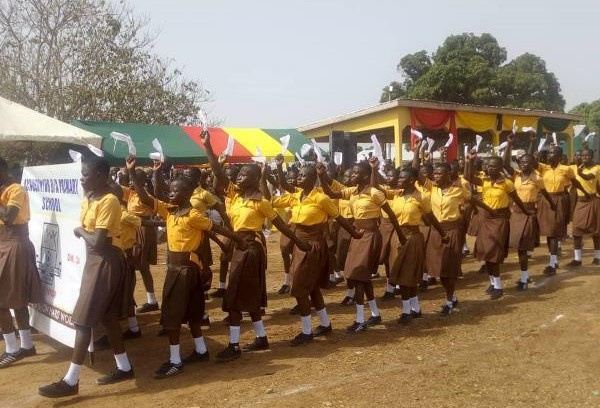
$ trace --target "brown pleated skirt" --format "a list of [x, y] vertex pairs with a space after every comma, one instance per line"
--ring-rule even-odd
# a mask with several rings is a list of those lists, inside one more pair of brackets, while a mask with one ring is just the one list
[[536, 209], [535, 203], [524, 203], [528, 210], [534, 213], [534, 215], [528, 215], [524, 214], [520, 207], [515, 204], [512, 205], [512, 213], [510, 219], [510, 233], [509, 246], [514, 249], [524, 251], [533, 251], [535, 247], [539, 246], [540, 239], [539, 228], [537, 217], [535, 214]]
[[190, 252], [169, 252], [167, 271], [163, 288], [161, 311], [161, 325], [166, 329], [179, 329], [183, 323], [196, 323], [201, 321], [203, 317], [205, 309], [205, 301], [202, 276], [199, 269], [198, 265], [190, 260]]
[[292, 258], [290, 268], [290, 283], [291, 281], [290, 295], [294, 297], [305, 297], [318, 288], [326, 288], [329, 280], [329, 254], [326, 241], [326, 234], [327, 224], [307, 226], [296, 224], [294, 230], [299, 239], [311, 245], [311, 250], [307, 252], [301, 251], [298, 247], [294, 245], [292, 254]]
[[74, 308], [72, 319], [75, 324], [86, 327], [93, 327], [106, 318], [122, 319], [127, 317], [130, 309], [129, 290], [127, 283], [127, 268], [123, 250], [107, 243], [100, 251], [87, 246], [87, 257], [83, 273], [79, 297]]
[[[350, 242], [352, 238], [349, 232], [344, 229], [340, 227], [338, 230], [337, 240], [336, 247], [336, 253], [337, 271], [343, 271], [345, 267]], [[348, 219], [349, 223], [353, 224], [354, 220], [352, 219]]]
[[480, 219], [480, 213], [481, 213], [480, 209], [476, 209], [471, 212], [466, 231], [467, 235], [472, 236], [477, 236], [479, 227]]
[[213, 265], [212, 248], [211, 250], [210, 240], [207, 234], [205, 233], [196, 252], [202, 264], [202, 268], [206, 270], [211, 268], [209, 267]]
[[483, 261], [497, 263], [502, 263], [507, 255], [510, 226], [509, 222], [510, 212], [507, 207], [501, 216], [496, 216], [492, 217], [485, 209], [479, 209], [479, 220], [478, 233], [476, 237], [474, 250], [475, 258], [479, 261]]
[[389, 280], [391, 285], [398, 285], [408, 287], [417, 287], [422, 278], [425, 256], [425, 239], [418, 226], [401, 226], [401, 229], [407, 240], [405, 244], [401, 245], [397, 234], [394, 232], [391, 238], [389, 258], [390, 272]]
[[570, 199], [568, 193], [549, 193], [557, 208], [555, 212], [552, 210], [550, 205], [546, 198], [540, 195], [538, 198], [537, 207], [537, 217], [540, 229], [540, 235], [553, 237], [561, 239], [565, 237], [569, 218]]
[[[282, 254], [291, 254], [293, 250], [294, 244], [294, 242], [288, 237], [282, 233], [280, 235], [280, 250]], [[291, 224], [287, 226], [289, 226], [291, 230], [295, 227]]]
[[265, 239], [261, 232], [247, 231], [235, 233], [247, 242], [248, 248], [244, 250], [234, 247], [230, 268], [229, 279], [226, 294], [223, 300], [223, 311], [236, 310], [234, 311], [258, 312], [261, 307], [266, 307], [267, 302], [266, 278], [265, 273], [267, 265], [267, 256]]
[[346, 279], [366, 282], [370, 281], [371, 275], [377, 271], [378, 264], [381, 247], [381, 236], [379, 232], [379, 218], [371, 219], [354, 219], [354, 227], [358, 230], [363, 230], [363, 237], [359, 239], [351, 238], [344, 268], [344, 275]]
[[593, 234], [596, 234], [598, 230], [598, 205], [599, 199], [595, 197], [590, 198], [589, 200], [582, 197], [578, 197], [574, 207], [573, 216], [572, 234], [575, 236], [581, 236]]
[[[157, 238], [156, 227], [151, 225], [143, 225], [136, 229], [136, 242], [133, 251], [136, 261], [136, 269], [138, 270], [149, 265], [157, 265]], [[149, 217], [141, 217], [144, 219], [149, 219]]]
[[31, 303], [39, 303], [43, 301], [43, 294], [39, 275], [36, 264], [35, 250], [30, 240], [27, 225], [0, 225], [0, 309], [21, 309]]
[[441, 277], [456, 278], [461, 275], [462, 255], [462, 249], [464, 242], [464, 226], [461, 220], [441, 222], [440, 224], [446, 235], [448, 242], [444, 243], [440, 234], [434, 227], [430, 227], [429, 236], [426, 246], [425, 264], [428, 274], [434, 277]]
[[389, 218], [381, 217], [380, 222], [379, 231], [381, 235], [381, 239], [382, 243], [381, 248], [379, 259], [379, 264], [383, 264], [389, 261], [390, 247], [391, 240], [394, 233], [394, 228], [392, 223]]

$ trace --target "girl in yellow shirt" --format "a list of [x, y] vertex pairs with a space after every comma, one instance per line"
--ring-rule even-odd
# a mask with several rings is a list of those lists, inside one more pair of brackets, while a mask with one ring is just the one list
[[238, 173], [235, 184], [226, 177], [210, 143], [210, 134], [204, 130], [202, 138], [211, 167], [219, 190], [223, 190], [231, 202], [228, 212], [237, 242], [232, 255], [229, 280], [223, 304], [223, 310], [229, 312], [230, 336], [229, 346], [217, 355], [219, 361], [224, 362], [239, 358], [242, 352], [239, 346], [240, 326], [243, 311], [248, 312], [255, 328], [256, 336], [254, 341], [243, 348], [247, 351], [261, 350], [269, 348], [266, 332], [261, 317], [261, 307], [266, 307], [267, 299], [265, 270], [267, 257], [265, 239], [261, 231], [266, 219], [271, 220], [274, 226], [291, 239], [300, 250], [307, 251], [312, 248], [296, 236], [274, 211], [270, 202], [264, 198], [261, 188], [266, 183], [258, 166], [254, 164], [244, 165]]

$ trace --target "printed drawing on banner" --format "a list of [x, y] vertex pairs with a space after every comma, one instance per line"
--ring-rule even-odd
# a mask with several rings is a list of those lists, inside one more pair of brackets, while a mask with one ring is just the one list
[[38, 268], [40, 273], [40, 277], [43, 282], [49, 285], [53, 285], [55, 277], [60, 278], [62, 262], [61, 264], [60, 231], [58, 223], [44, 222], [42, 232], [40, 247], [36, 254]]

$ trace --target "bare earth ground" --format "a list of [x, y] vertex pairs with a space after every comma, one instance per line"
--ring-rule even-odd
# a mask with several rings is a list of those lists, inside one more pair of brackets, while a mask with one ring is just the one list
[[[42, 335], [34, 336], [39, 355], [0, 372], [0, 407], [112, 407], [116, 406], [189, 407], [213, 406], [234, 407], [267, 406], [288, 407], [413, 406], [466, 407], [569, 406], [576, 407], [600, 405], [600, 351], [598, 345], [600, 334], [600, 267], [585, 266], [575, 271], [560, 270], [557, 276], [548, 278], [540, 274], [547, 261], [544, 248], [537, 249], [531, 269], [534, 282], [527, 293], [515, 292], [514, 281], [519, 277], [516, 256], [512, 253], [502, 270], [507, 291], [501, 300], [491, 302], [484, 293], [489, 279], [477, 273], [478, 263], [469, 257], [464, 266], [465, 277], [458, 283], [459, 309], [448, 319], [437, 315], [444, 294], [438, 285], [421, 295], [424, 318], [403, 327], [396, 325], [399, 301], [379, 302], [385, 324], [358, 335], [348, 335], [343, 331], [354, 319], [354, 308], [338, 306], [345, 290], [341, 286], [325, 293], [334, 329], [334, 334], [301, 348], [289, 348], [288, 341], [300, 330], [299, 317], [287, 314], [294, 303], [290, 297], [275, 294], [281, 283], [282, 267], [278, 249], [278, 233], [269, 237], [269, 305], [265, 319], [272, 350], [253, 354], [243, 354], [241, 359], [227, 364], [208, 363], [187, 367], [183, 375], [167, 380], [153, 380], [152, 373], [168, 356], [167, 339], [157, 336], [159, 313], [141, 315], [140, 321], [144, 337], [127, 343], [128, 353], [136, 371], [136, 380], [105, 387], [95, 385], [95, 378], [111, 369], [115, 362], [109, 351], [97, 352], [95, 366], [82, 369], [79, 397], [50, 401], [37, 395], [37, 387], [60, 378], [66, 372], [71, 350]], [[225, 315], [220, 309], [220, 300], [214, 298], [208, 305], [213, 325], [204, 332], [212, 357], [228, 343], [228, 328], [221, 320]], [[249, 321], [245, 320], [242, 327], [242, 343], [251, 341], [253, 334]], [[157, 287], [161, 289], [165, 264], [154, 267]], [[183, 335], [182, 354], [187, 355], [193, 347], [187, 331]], [[560, 263], [567, 264], [572, 254], [570, 240], [565, 245]], [[146, 298], [139, 279], [136, 297], [140, 303]], [[375, 280], [378, 297], [384, 292], [384, 279]], [[584, 253], [584, 264], [589, 265], [593, 255], [588, 248]]]

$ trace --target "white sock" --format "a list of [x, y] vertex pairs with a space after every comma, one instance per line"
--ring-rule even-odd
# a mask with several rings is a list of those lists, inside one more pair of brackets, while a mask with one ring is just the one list
[[558, 249], [560, 250], [562, 248], [562, 244], [561, 241], [558, 241]]
[[15, 353], [20, 350], [19, 349], [16, 338], [16, 334], [13, 330], [13, 332], [6, 334], [5, 332], [3, 335], [5, 343], [5, 349], [7, 353]]
[[520, 274], [521, 274], [520, 281], [523, 283], [528, 283], [529, 276], [528, 271], [521, 271]]
[[492, 285], [493, 287], [494, 283], [494, 277], [492, 275], [488, 275], [490, 283], [490, 285]]
[[581, 261], [582, 259], [582, 250], [580, 249], [574, 249], [574, 260], [577, 261]]
[[262, 320], [258, 320], [260, 321], [252, 322], [257, 337], [264, 337], [267, 335], [265, 329], [264, 325]]
[[329, 281], [333, 282], [334, 280], [335, 282], [335, 275], [336, 274], [333, 273], [329, 274]]
[[128, 318], [129, 330], [132, 332], [139, 332], [140, 329], [138, 323], [137, 319], [134, 315], [134, 317], [130, 317]]
[[361, 305], [357, 304], [356, 307], [356, 322], [360, 323], [364, 323], [364, 305]]
[[600, 250], [594, 250], [594, 258], [596, 259], [600, 259]]
[[417, 296], [416, 296], [409, 299], [410, 303], [411, 309], [418, 313], [419, 311], [420, 313], [420, 306], [419, 301]]
[[446, 306], [451, 307], [449, 308], [453, 308], [453, 301], [446, 300]]
[[533, 256], [533, 251], [527, 251], [527, 256]]
[[355, 292], [354, 288], [350, 288], [346, 290], [346, 296], [352, 297], [353, 299]]
[[203, 336], [199, 337], [193, 339], [195, 347], [195, 351], [199, 354], [205, 354], [207, 351], [207, 349]]
[[458, 300], [456, 295], [457, 294], [453, 293], [452, 298], [452, 302], [456, 302]]
[[239, 344], [240, 334], [240, 326], [231, 326], [229, 327], [230, 331], [230, 343], [233, 344]]
[[320, 310], [316, 311], [317, 316], [319, 317], [321, 326], [327, 327], [331, 324], [325, 307]]
[[429, 276], [430, 277], [428, 273], [423, 273], [423, 275], [422, 280], [426, 281], [429, 280]]
[[376, 303], [376, 300], [374, 299], [367, 301], [367, 302], [369, 306], [371, 313], [372, 316], [376, 317], [380, 315], [380, 313]]
[[311, 315], [307, 315], [309, 316], [301, 316], [301, 319], [302, 333], [308, 335], [312, 334], [312, 330]]
[[284, 273], [284, 285], [289, 285], [289, 273]]
[[469, 251], [468, 245], [465, 243], [463, 245], [463, 251]]
[[550, 261], [549, 266], [556, 267], [556, 266], [558, 262], [558, 256], [556, 255], [550, 255]]
[[72, 363], [71, 362], [68, 370], [67, 373], [63, 379], [66, 383], [72, 386], [76, 385], [79, 381], [80, 373], [82, 365]]
[[410, 300], [402, 300], [402, 314], [410, 314], [411, 308], [410, 304]]
[[208, 312], [205, 312], [202, 318], [205, 319], [209, 319], [209, 317]]
[[499, 277], [493, 277], [493, 283], [494, 289], [502, 289], [502, 285], [501, 278]]
[[25, 329], [27, 330], [19, 330], [20, 340], [21, 344], [21, 348], [30, 350], [29, 349], [33, 348], [33, 343], [31, 335], [31, 330], [29, 329]]
[[147, 292], [147, 303], [152, 304], [156, 304], [158, 303], [154, 293], [152, 292]]
[[388, 283], [386, 287], [386, 292], [393, 293], [395, 288], [393, 285], [391, 285]]
[[338, 279], [343, 277], [343, 275], [341, 271], [335, 271], [334, 273], [336, 278], [338, 278]]
[[119, 370], [127, 372], [131, 370], [132, 368], [128, 359], [126, 352], [124, 352], [120, 354], [115, 354], [114, 356], [117, 366]]
[[219, 282], [219, 289], [225, 289], [226, 287], [226, 282]]
[[175, 364], [181, 364], [180, 350], [180, 346], [181, 345], [178, 344], [174, 345], [170, 345], [170, 363]]

